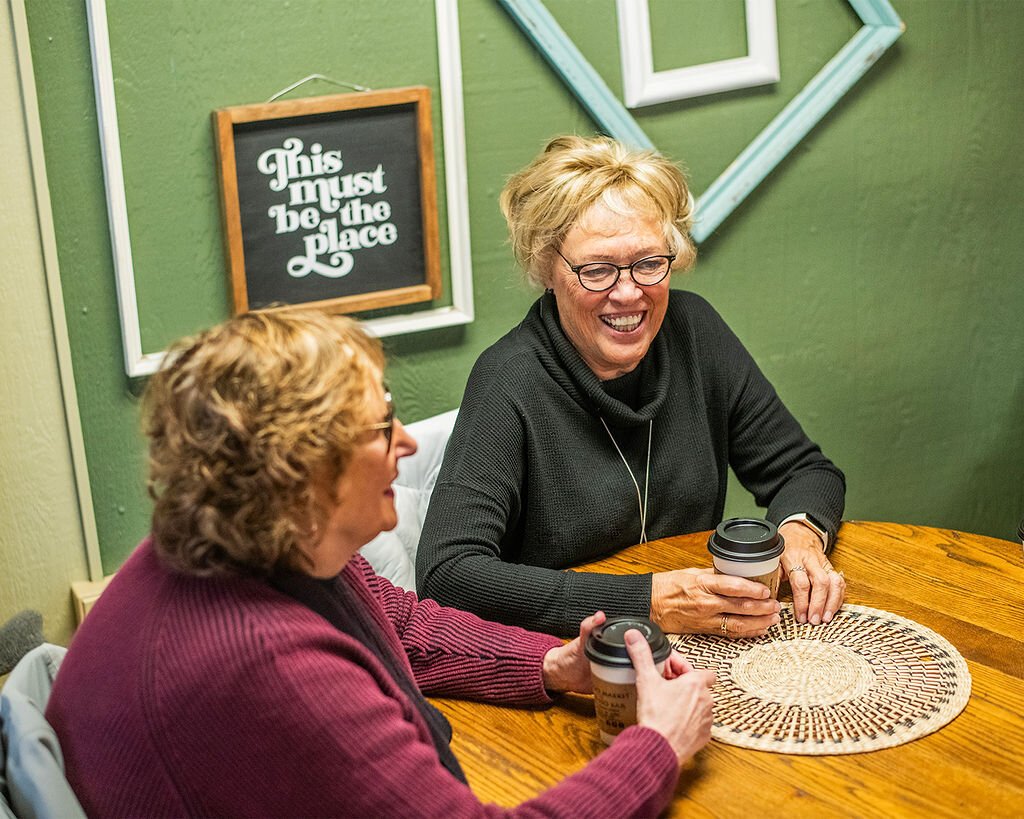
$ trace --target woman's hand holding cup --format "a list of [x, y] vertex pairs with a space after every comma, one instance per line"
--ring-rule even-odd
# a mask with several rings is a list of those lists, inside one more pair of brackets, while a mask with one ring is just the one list
[[693, 568], [656, 573], [652, 576], [651, 617], [664, 631], [674, 633], [715, 633], [732, 638], [762, 636], [773, 625], [779, 622], [780, 604], [771, 598], [769, 589], [763, 584], [740, 577], [717, 574], [711, 569], [698, 569]]
[[710, 738], [713, 718], [711, 690], [716, 680], [714, 672], [693, 670], [681, 655], [673, 651], [661, 672], [657, 669], [648, 642], [638, 630], [630, 630], [625, 633], [626, 646], [636, 675], [637, 707], [637, 724], [655, 730], [667, 739], [681, 764], [706, 745]]
[[579, 637], [561, 646], [549, 650], [543, 659], [542, 676], [545, 688], [550, 692], [562, 692], [593, 693], [590, 663], [584, 652], [584, 648], [593, 629], [604, 623], [607, 618], [603, 611], [599, 611], [581, 621]]

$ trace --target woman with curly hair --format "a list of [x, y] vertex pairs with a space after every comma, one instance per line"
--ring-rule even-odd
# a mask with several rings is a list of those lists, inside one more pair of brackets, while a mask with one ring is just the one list
[[[605, 616], [600, 611], [584, 619], [572, 642], [488, 622], [396, 588], [373, 571], [357, 550], [380, 532], [397, 525], [392, 488], [399, 460], [417, 447], [397, 418], [382, 379], [384, 361], [379, 345], [350, 320], [307, 311], [247, 313], [175, 346], [148, 386], [144, 401], [151, 493], [155, 500], [151, 533], [124, 564], [81, 626], [57, 677], [46, 713], [60, 740], [69, 780], [89, 816], [339, 816], [460, 816], [500, 814], [505, 809], [477, 802], [449, 745], [452, 728], [423, 692], [516, 705], [545, 704], [556, 691], [589, 691], [589, 669], [580, 645]], [[519, 808], [532, 814], [654, 815], [669, 803], [681, 763], [708, 742], [713, 674], [694, 671], [675, 653], [658, 676], [645, 640], [631, 632], [630, 652], [639, 670], [638, 721], [587, 767]]]

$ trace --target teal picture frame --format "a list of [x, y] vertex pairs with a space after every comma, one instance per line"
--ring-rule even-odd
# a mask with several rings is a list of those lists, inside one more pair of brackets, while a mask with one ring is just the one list
[[[905, 25], [888, 0], [846, 0], [864, 25], [748, 145], [697, 200], [693, 239], [699, 243], [707, 239], [793, 149], [904, 32]], [[639, 147], [655, 148], [653, 143], [621, 101], [617, 98], [556, 21], [541, 0], [498, 0], [571, 90], [602, 131], [615, 138]]]

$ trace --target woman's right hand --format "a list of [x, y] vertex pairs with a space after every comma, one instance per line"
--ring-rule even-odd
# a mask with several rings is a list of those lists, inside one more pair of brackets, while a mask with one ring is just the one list
[[765, 585], [739, 577], [717, 574], [711, 569], [689, 569], [655, 573], [652, 578], [651, 617], [664, 631], [672, 633], [708, 633], [723, 634], [729, 638], [762, 636], [773, 625], [779, 622], [780, 603], [770, 597], [769, 589]]
[[[628, 652], [637, 676], [637, 724], [653, 729], [667, 739], [681, 764], [691, 757], [709, 741], [711, 733], [713, 704], [711, 693], [716, 677], [714, 672], [690, 670], [668, 680], [656, 668], [648, 642], [639, 631], [631, 629], [624, 636]], [[678, 662], [665, 665], [678, 667]]]

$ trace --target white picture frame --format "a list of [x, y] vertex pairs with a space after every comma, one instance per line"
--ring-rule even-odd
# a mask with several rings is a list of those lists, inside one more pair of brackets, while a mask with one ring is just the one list
[[[457, 0], [435, 0], [435, 6], [444, 152], [449, 258], [452, 305], [364, 321], [363, 326], [376, 336], [390, 336], [470, 323], [474, 317], [461, 60]], [[105, 0], [86, 0], [101, 148], [116, 281], [125, 371], [130, 378], [150, 375], [158, 369], [165, 355], [164, 350], [147, 352], [143, 350], [121, 151], [109, 33]]]
[[745, 15], [747, 38], [747, 56], [659, 71], [654, 70], [648, 0], [617, 0], [617, 9], [624, 102], [629, 109], [773, 83], [780, 79], [777, 26], [775, 0], [745, 0]]

